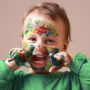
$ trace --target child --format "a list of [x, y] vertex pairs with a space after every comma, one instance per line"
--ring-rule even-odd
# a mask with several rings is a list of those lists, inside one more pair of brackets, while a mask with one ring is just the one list
[[[67, 16], [63, 8], [61, 7], [57, 4], [48, 2], [44, 2], [44, 3], [39, 4], [34, 7], [28, 11], [23, 20], [23, 24], [22, 27], [23, 28], [22, 35], [22, 48], [15, 48], [11, 50], [10, 50], [8, 59], [4, 61], [2, 59], [0, 62], [0, 90], [89, 90], [90, 86], [90, 68], [89, 70], [90, 63], [90, 59], [89, 59], [84, 55], [80, 53], [78, 53], [73, 57], [71, 54], [67, 53], [68, 46], [70, 39], [71, 41], [70, 30], [70, 24]], [[69, 72], [58, 72], [58, 68], [59, 69], [66, 65], [69, 67], [71, 71]], [[15, 70], [22, 66], [21, 65], [25, 66], [30, 68], [30, 72], [25, 72], [17, 70]]]

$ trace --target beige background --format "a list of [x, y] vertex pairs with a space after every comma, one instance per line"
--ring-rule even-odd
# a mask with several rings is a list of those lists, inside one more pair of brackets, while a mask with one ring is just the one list
[[51, 1], [56, 2], [65, 8], [71, 23], [71, 30], [72, 30], [71, 34], [72, 38], [72, 43], [71, 41], [69, 47], [68, 52], [70, 52], [74, 53], [74, 54], [78, 52], [82, 52], [82, 53], [86, 54], [87, 57], [90, 58], [90, 0], [0, 0], [0, 59], [6, 59], [8, 56], [8, 51], [12, 48], [17, 47], [21, 47], [21, 44], [19, 38], [20, 38], [21, 30], [21, 24], [24, 13], [31, 7], [37, 3], [41, 2], [42, 1]]

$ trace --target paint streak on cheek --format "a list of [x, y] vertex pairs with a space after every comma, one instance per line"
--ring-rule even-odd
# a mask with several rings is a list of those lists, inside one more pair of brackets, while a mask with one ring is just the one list
[[24, 33], [24, 40], [22, 46], [24, 48], [28, 48], [26, 47], [30, 46], [30, 40], [27, 39], [30, 37], [27, 37], [31, 34], [27, 29]]
[[47, 55], [48, 57], [50, 52], [51, 53], [55, 54], [59, 52], [59, 49], [58, 48], [54, 48], [49, 46], [46, 46], [47, 50]]
[[28, 40], [25, 39], [23, 42], [22, 47], [24, 49], [30, 47], [31, 45], [36, 46], [38, 45], [36, 43], [32, 43]]
[[28, 43], [25, 39], [22, 46], [22, 48], [26, 48], [28, 45]]

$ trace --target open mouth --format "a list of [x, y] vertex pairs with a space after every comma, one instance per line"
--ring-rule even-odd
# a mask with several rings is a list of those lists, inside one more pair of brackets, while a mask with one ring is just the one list
[[45, 67], [46, 63], [47, 65], [48, 60], [48, 56], [44, 55], [45, 54], [36, 53], [32, 55], [31, 65], [33, 69], [39, 69]]

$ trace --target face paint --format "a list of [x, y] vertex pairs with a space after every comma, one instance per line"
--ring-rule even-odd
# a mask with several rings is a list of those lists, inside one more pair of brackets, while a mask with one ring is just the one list
[[22, 46], [23, 49], [27, 47], [28, 46], [29, 46], [27, 41], [25, 39]]
[[[47, 46], [46, 49], [47, 49], [46, 56], [47, 56], [49, 57], [48, 59], [47, 63], [43, 66], [39, 68], [39, 65], [34, 67], [34, 64], [33, 66], [32, 61], [34, 60], [30, 59], [30, 63], [31, 67], [34, 71], [40, 72], [44, 71], [48, 72], [51, 67], [56, 64], [57, 64], [56, 59], [55, 62], [53, 58], [51, 61], [51, 56], [50, 58], [49, 55], [51, 53], [55, 54], [58, 53], [59, 49], [55, 48], [54, 48]], [[25, 50], [29, 51], [29, 46], [26, 41], [25, 43], [24, 41], [25, 46], [24, 44], [24, 48], [27, 48]], [[38, 53], [39, 51], [35, 49], [34, 49], [32, 53], [33, 56], [35, 54], [33, 53]], [[29, 57], [29, 54], [28, 55]]]
[[[58, 34], [54, 28], [53, 29], [52, 25], [47, 23], [48, 22], [37, 20], [33, 21], [32, 19], [29, 19], [27, 23], [26, 23], [24, 35], [25, 39], [23, 44], [23, 48], [25, 48], [29, 47], [30, 43], [27, 41], [26, 37], [27, 37], [33, 34], [36, 34], [40, 36], [46, 36], [44, 37], [53, 36], [58, 36]], [[50, 58], [48, 58], [48, 60], [46, 64], [41, 67], [42, 66], [36, 65], [35, 66], [31, 63], [34, 61], [36, 64], [37, 62], [33, 60], [31, 60], [30, 59], [31, 68], [34, 70], [39, 72], [44, 71], [49, 71], [50, 67], [54, 66], [53, 65], [52, 60], [51, 62]], [[54, 54], [58, 52], [58, 49], [49, 47], [46, 47], [47, 50], [46, 55], [46, 56], [50, 57], [49, 56], [49, 53], [53, 53]], [[36, 52], [39, 52], [39, 48], [38, 50], [34, 49], [32, 55]]]
[[[51, 60], [51, 57], [49, 57], [47, 62], [46, 65], [40, 68], [36, 68], [36, 70], [31, 63], [31, 65], [32, 69], [39, 72], [44, 71], [49, 72], [49, 69], [56, 64], [58, 64], [57, 60], [54, 61], [54, 60], [55, 59]], [[50, 53], [56, 54], [57, 52], [58, 54], [59, 49], [55, 48], [47, 47], [46, 46], [47, 50], [46, 54], [48, 57]], [[34, 50], [33, 53], [38, 52], [38, 50]], [[53, 62], [52, 63], [52, 61], [53, 61]]]
[[46, 23], [48, 22], [37, 20], [33, 21], [32, 19], [29, 19], [25, 27], [25, 31], [24, 34], [25, 36], [33, 34], [37, 34], [41, 36], [58, 36], [58, 34], [52, 26], [53, 25]]

